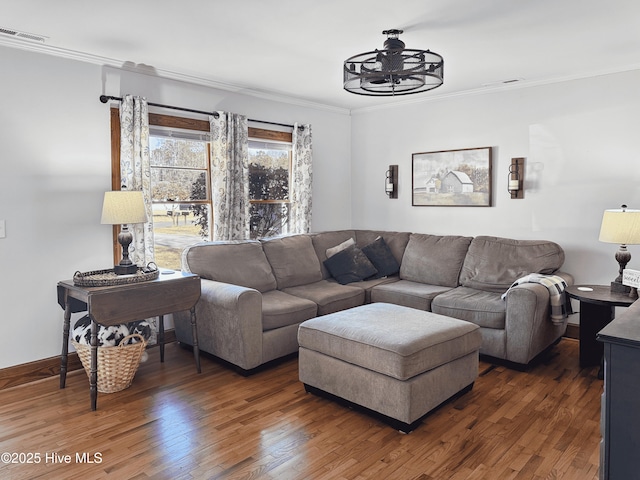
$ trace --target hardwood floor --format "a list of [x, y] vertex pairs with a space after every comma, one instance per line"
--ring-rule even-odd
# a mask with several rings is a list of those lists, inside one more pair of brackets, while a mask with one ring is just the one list
[[142, 364], [129, 390], [98, 396], [98, 411], [91, 412], [87, 377], [83, 370], [68, 374], [66, 389], [60, 391], [58, 376], [0, 391], [0, 452], [15, 453], [13, 460], [39, 463], [6, 463], [6, 453], [0, 460], [0, 479], [97, 479], [101, 478], [158, 479], [439, 479], [598, 479], [601, 381], [597, 379], [597, 368], [578, 368], [578, 342], [564, 338], [542, 363], [525, 373], [481, 361], [479, 376], [472, 391], [438, 409], [407, 436], [366, 415], [305, 392], [297, 376], [297, 358], [246, 378], [204, 356], [201, 376], [196, 373], [192, 353], [173, 344], [167, 346], [165, 363], [160, 365], [158, 348], [150, 351], [150, 360]]

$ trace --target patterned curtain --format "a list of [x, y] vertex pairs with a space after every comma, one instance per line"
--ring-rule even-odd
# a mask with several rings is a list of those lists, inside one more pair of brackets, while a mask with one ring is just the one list
[[154, 261], [154, 250], [151, 193], [150, 182], [149, 135], [148, 112], [148, 106], [145, 98], [125, 95], [120, 105], [120, 129], [121, 147], [120, 152], [121, 186], [122, 190], [142, 190], [147, 214], [150, 221], [145, 224], [138, 224], [129, 226], [134, 238], [129, 250], [131, 261], [140, 266], [145, 266], [150, 262]]
[[289, 219], [289, 231], [292, 233], [309, 233], [311, 226], [312, 200], [312, 137], [310, 125], [299, 125], [295, 123], [292, 134], [292, 176], [290, 198], [291, 201]]
[[[145, 98], [129, 95], [125, 95], [120, 105], [120, 137], [121, 143], [120, 156], [121, 190], [142, 190], [146, 210], [149, 221], [145, 224], [128, 225], [133, 235], [133, 240], [129, 248], [129, 254], [132, 262], [140, 266], [145, 266], [150, 262], [154, 261], [154, 247], [150, 177], [149, 133], [148, 114], [148, 106]], [[146, 319], [151, 325], [151, 334], [148, 343], [152, 345], [157, 343], [157, 317]]]
[[248, 144], [248, 125], [246, 116], [224, 112], [216, 112], [219, 114], [210, 116], [211, 138], [211, 165], [213, 212], [213, 229], [212, 236], [213, 240], [240, 240], [249, 238], [249, 177]]

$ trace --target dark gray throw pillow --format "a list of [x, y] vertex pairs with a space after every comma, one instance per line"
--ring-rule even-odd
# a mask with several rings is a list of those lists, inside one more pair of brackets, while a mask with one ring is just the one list
[[393, 255], [391, 250], [385, 241], [383, 237], [379, 236], [376, 240], [362, 248], [362, 251], [376, 268], [377, 274], [372, 278], [380, 278], [398, 273], [400, 268], [399, 264]]
[[376, 274], [377, 270], [364, 253], [356, 245], [352, 245], [335, 254], [323, 262], [324, 264], [334, 278], [341, 284], [345, 284], [360, 281]]

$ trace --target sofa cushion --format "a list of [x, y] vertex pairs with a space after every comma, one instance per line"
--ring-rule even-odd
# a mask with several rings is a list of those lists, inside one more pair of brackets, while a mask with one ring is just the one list
[[371, 302], [381, 302], [399, 305], [427, 311], [431, 311], [431, 305], [434, 298], [438, 295], [448, 291], [452, 287], [446, 287], [420, 283], [406, 280], [398, 280], [400, 281], [374, 286], [371, 290]]
[[452, 287], [457, 287], [460, 273], [468, 248], [472, 238], [460, 236], [442, 236], [423, 234], [411, 234], [402, 261], [400, 269], [400, 278], [406, 280], [428, 284]]
[[363, 280], [358, 282], [354, 282], [347, 285], [362, 288], [365, 292], [365, 296], [364, 303], [368, 304], [372, 302], [371, 295], [373, 288], [379, 285], [396, 282], [399, 281], [399, 277], [396, 275], [389, 276], [380, 278], [371, 278]]
[[335, 247], [350, 239], [355, 239], [355, 231], [351, 230], [341, 230], [339, 231], [332, 231], [315, 233], [310, 235], [314, 249], [321, 265], [322, 278], [326, 279], [332, 276], [325, 266], [323, 262], [327, 259], [327, 250]]
[[377, 231], [367, 230], [355, 230], [356, 240], [356, 245], [361, 248], [372, 243], [380, 236], [382, 236], [398, 263], [401, 263], [410, 236], [409, 232]]
[[432, 301], [431, 308], [433, 312], [455, 318], [468, 321], [476, 324], [482, 327], [494, 329], [504, 329], [506, 316], [506, 302], [501, 299], [501, 295], [497, 293], [478, 290], [465, 287], [459, 287], [439, 295]]
[[281, 290], [288, 287], [312, 283], [323, 279], [319, 261], [312, 244], [311, 238], [307, 235], [294, 235], [285, 237], [270, 238], [261, 240], [266, 257], [270, 264], [277, 282], [277, 288]]
[[460, 277], [460, 285], [486, 291], [504, 293], [515, 280], [531, 273], [551, 274], [562, 266], [565, 257], [562, 248], [554, 242], [533, 240], [519, 240], [486, 236], [480, 236], [473, 239], [463, 265]]
[[362, 251], [354, 245], [353, 244], [333, 255], [325, 260], [324, 264], [332, 275], [339, 283], [344, 285], [348, 283], [360, 281], [373, 276], [377, 273], [376, 268]]
[[371, 262], [377, 271], [374, 278], [380, 278], [398, 273], [400, 268], [400, 264], [395, 258], [383, 237], [379, 236], [376, 240], [366, 246], [362, 247], [362, 251]]
[[277, 285], [271, 267], [263, 250], [262, 244], [258, 241], [247, 240], [245, 241], [227, 241], [205, 242], [187, 247], [182, 254], [182, 269], [200, 276], [205, 279], [253, 288], [261, 292], [265, 292], [275, 289]]
[[262, 294], [262, 321], [263, 331], [269, 330], [299, 323], [308, 319], [316, 317], [317, 311], [317, 305], [312, 301], [285, 293], [278, 290], [273, 290]]
[[305, 285], [287, 288], [283, 291], [286, 293], [308, 299], [312, 301], [318, 305], [318, 315], [323, 315], [350, 308], [364, 304], [365, 293], [364, 289], [353, 286], [343, 285], [331, 280], [321, 280], [321, 281]]

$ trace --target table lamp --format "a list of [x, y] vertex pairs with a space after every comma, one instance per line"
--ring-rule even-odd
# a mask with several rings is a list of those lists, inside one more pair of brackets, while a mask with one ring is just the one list
[[630, 288], [622, 284], [622, 279], [623, 271], [631, 258], [631, 254], [627, 250], [627, 245], [636, 244], [640, 244], [640, 210], [636, 210], [628, 209], [626, 205], [622, 205], [620, 209], [605, 210], [602, 221], [599, 240], [608, 243], [616, 243], [621, 245], [615, 255], [615, 259], [619, 264], [619, 275], [611, 284], [611, 291], [619, 293], [629, 293]]
[[133, 239], [133, 235], [128, 229], [128, 224], [147, 223], [147, 218], [142, 191], [112, 191], [105, 192], [102, 213], [101, 224], [122, 225], [121, 231], [118, 235], [118, 241], [122, 247], [122, 258], [119, 264], [114, 266], [114, 271], [117, 275], [134, 274], [138, 271], [138, 266], [131, 261], [129, 257], [129, 246]]

